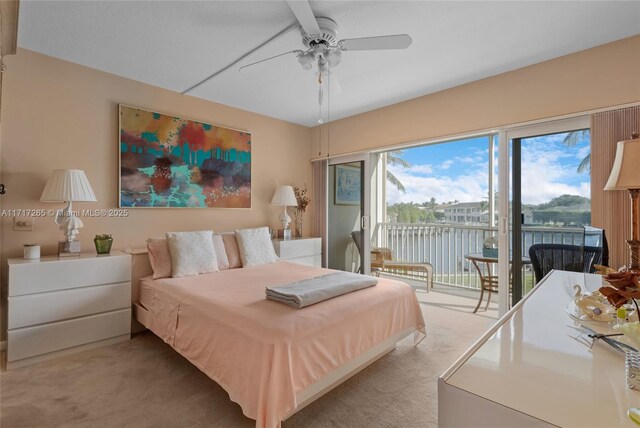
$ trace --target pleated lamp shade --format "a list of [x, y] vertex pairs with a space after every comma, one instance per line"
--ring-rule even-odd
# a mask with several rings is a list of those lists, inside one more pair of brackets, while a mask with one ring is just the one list
[[271, 204], [281, 206], [296, 206], [298, 205], [296, 197], [292, 186], [281, 186], [277, 188], [272, 199]]
[[83, 170], [61, 169], [53, 171], [49, 179], [39, 201], [50, 202], [88, 201], [96, 202], [97, 200], [92, 188]]
[[617, 190], [640, 189], [640, 140], [635, 133], [632, 139], [621, 141], [617, 143], [617, 149], [615, 158], [611, 173], [604, 190]]

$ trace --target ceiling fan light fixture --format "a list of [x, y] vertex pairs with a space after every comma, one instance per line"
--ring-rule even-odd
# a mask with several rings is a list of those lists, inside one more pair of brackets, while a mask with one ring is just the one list
[[299, 63], [302, 67], [302, 68], [306, 70], [310, 70], [312, 67], [313, 63], [315, 59], [315, 55], [311, 51], [304, 53], [297, 54], [297, 58]]
[[331, 49], [326, 56], [326, 58], [330, 67], [334, 67], [338, 65], [341, 61], [341, 50], [337, 49]]
[[309, 62], [305, 54], [303, 53], [301, 53], [297, 55], [297, 59], [299, 63], [302, 67], [305, 67]]
[[329, 65], [328, 61], [321, 57], [318, 61], [318, 73], [322, 74], [328, 72], [329, 68]]

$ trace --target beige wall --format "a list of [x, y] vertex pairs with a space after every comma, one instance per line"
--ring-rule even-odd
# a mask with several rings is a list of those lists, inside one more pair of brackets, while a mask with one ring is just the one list
[[[329, 152], [334, 155], [360, 151], [490, 129], [512, 124], [575, 113], [640, 101], [640, 35], [629, 38], [450, 89], [343, 119], [323, 126], [322, 135], [322, 156], [327, 156], [327, 135], [330, 135]], [[319, 127], [314, 127], [312, 139], [311, 158], [318, 157]]]
[[[7, 186], [8, 192], [1, 197], [2, 209], [62, 208], [63, 204], [40, 203], [39, 198], [52, 168], [75, 168], [85, 170], [98, 199], [98, 203], [76, 203], [75, 208], [112, 208], [118, 206], [118, 103], [130, 105], [233, 128], [247, 130], [252, 133], [252, 208], [243, 210], [225, 209], [130, 209], [128, 219], [100, 218], [83, 218], [85, 225], [79, 236], [84, 251], [94, 251], [93, 236], [99, 233], [111, 233], [114, 238], [114, 248], [142, 247], [146, 238], [161, 235], [170, 230], [192, 230], [206, 228], [223, 231], [241, 227], [267, 225], [276, 228], [279, 209], [268, 204], [278, 184], [310, 184], [309, 142], [311, 129], [176, 93], [25, 50], [19, 50], [16, 56], [7, 57], [2, 104], [1, 182]], [[58, 240], [64, 238], [51, 218], [36, 219], [33, 232], [14, 232], [12, 218], [3, 217], [1, 221], [2, 235], [1, 250], [3, 267], [7, 257], [22, 257], [22, 243], [40, 242], [44, 254], [55, 254]], [[311, 221], [308, 213], [304, 228], [308, 232]], [[6, 284], [3, 280], [2, 295], [6, 296]]]

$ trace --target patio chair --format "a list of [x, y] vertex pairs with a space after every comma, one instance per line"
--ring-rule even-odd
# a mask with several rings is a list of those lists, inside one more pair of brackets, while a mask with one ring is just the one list
[[379, 247], [371, 249], [371, 265], [372, 269], [378, 269], [383, 272], [391, 274], [397, 274], [411, 277], [426, 281], [426, 291], [433, 287], [433, 266], [427, 262], [413, 262], [393, 260], [392, 249], [384, 247]]
[[595, 272], [594, 264], [602, 264], [603, 247], [599, 247], [557, 244], [535, 244], [530, 247], [529, 252], [537, 283], [548, 273], [554, 269], [578, 272], [593, 273]]
[[[371, 271], [375, 276], [379, 276], [381, 272], [404, 275], [425, 280], [427, 293], [433, 286], [433, 266], [427, 262], [413, 262], [393, 260], [393, 254], [391, 248], [381, 247], [376, 247], [371, 249]], [[361, 231], [353, 231], [351, 235], [360, 254], [362, 257], [362, 252]]]

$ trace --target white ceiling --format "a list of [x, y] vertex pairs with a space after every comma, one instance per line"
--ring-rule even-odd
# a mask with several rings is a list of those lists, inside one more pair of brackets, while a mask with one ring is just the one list
[[[413, 43], [408, 50], [344, 52], [342, 62], [336, 69], [343, 91], [330, 97], [330, 120], [341, 118], [529, 65], [640, 33], [640, 2], [592, 1], [435, 2], [429, 1], [310, 1], [315, 15], [333, 18], [340, 27], [338, 39], [404, 33], [412, 35]], [[23, 1], [20, 7], [19, 46], [28, 49], [154, 85], [180, 92], [227, 65], [296, 20], [285, 1], [212, 1], [206, 2], [172, 1], [163, 2], [149, 1]], [[318, 117], [317, 90], [314, 73], [302, 70], [294, 55], [282, 57], [242, 73], [233, 67], [195, 90], [190, 95], [308, 126], [316, 125]], [[302, 47], [299, 30], [294, 29], [250, 56], [242, 64]]]

